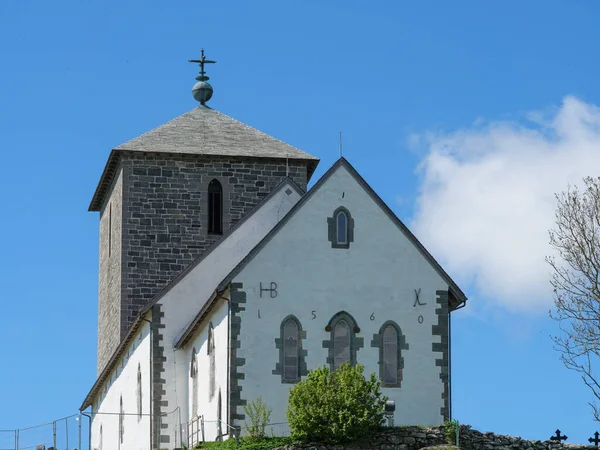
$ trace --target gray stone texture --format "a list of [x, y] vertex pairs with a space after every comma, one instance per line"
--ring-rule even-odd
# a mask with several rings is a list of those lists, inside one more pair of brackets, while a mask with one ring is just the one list
[[448, 420], [450, 407], [449, 402], [449, 370], [448, 366], [449, 356], [449, 319], [448, 296], [448, 291], [440, 290], [436, 292], [437, 297], [436, 302], [438, 306], [435, 310], [438, 320], [438, 324], [432, 326], [432, 336], [440, 336], [442, 342], [438, 343], [432, 343], [432, 352], [441, 352], [441, 356], [436, 359], [436, 366], [440, 367], [440, 380], [442, 381], [444, 389], [442, 395], [444, 401], [444, 405], [441, 409], [441, 413], [445, 420]]
[[119, 321], [121, 289], [122, 237], [122, 201], [123, 183], [122, 166], [120, 166], [114, 179], [111, 194], [100, 213], [99, 282], [98, 333], [98, 352], [97, 373], [100, 373], [120, 342], [121, 334]]
[[[306, 449], [333, 450], [347, 449], [362, 450], [419, 450], [431, 447], [436, 449], [449, 448], [457, 448], [447, 444], [448, 440], [443, 427], [430, 427], [408, 426], [403, 427], [387, 428], [364, 437], [361, 441], [347, 444], [343, 446], [338, 444], [329, 444], [310, 442], [288, 446], [285, 450], [302, 450]], [[459, 425], [459, 448], [465, 450], [560, 450], [564, 449], [575, 450], [589, 450], [598, 448], [588, 445], [558, 443], [554, 441], [527, 440], [507, 435], [500, 435], [489, 432], [483, 433], [472, 429], [467, 425]]]
[[241, 322], [240, 312], [245, 311], [246, 298], [246, 294], [243, 290], [243, 283], [231, 283], [230, 290], [230, 363], [230, 375], [229, 418], [228, 423], [240, 431], [240, 425], [245, 421], [245, 415], [242, 408], [246, 405], [246, 400], [242, 398], [242, 386], [240, 386], [239, 381], [244, 379], [245, 375], [242, 368], [245, 364], [245, 359], [237, 356], [238, 351], [241, 347], [241, 341], [240, 337], [242, 320]]
[[166, 327], [162, 323], [163, 313], [161, 304], [157, 304], [152, 307], [151, 315], [152, 327], [151, 341], [152, 349], [152, 374], [153, 384], [152, 389], [153, 437], [153, 443], [162, 443], [169, 442], [170, 437], [161, 433], [162, 429], [168, 428], [167, 418], [161, 415], [168, 413], [168, 401], [163, 400], [163, 396], [166, 392], [165, 387], [166, 381], [164, 377], [164, 364], [166, 360], [164, 353], [164, 347], [162, 330]]
[[[142, 308], [187, 266], [221, 236], [207, 234], [207, 187], [214, 177], [222, 183], [224, 195], [224, 232], [238, 221], [288, 175], [305, 191], [307, 183], [307, 160], [289, 160], [281, 159], [225, 157], [181, 154], [163, 154], [130, 152], [122, 154], [119, 164], [119, 176], [114, 183], [102, 209], [100, 233], [101, 247], [99, 312], [98, 368], [100, 372]], [[106, 262], [108, 231], [104, 224], [111, 202], [113, 227], [112, 236], [111, 265]]]

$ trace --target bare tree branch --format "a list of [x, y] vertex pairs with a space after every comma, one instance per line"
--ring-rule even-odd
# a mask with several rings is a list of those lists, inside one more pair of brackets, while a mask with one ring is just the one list
[[[595, 399], [600, 399], [600, 380], [597, 374], [597, 367], [600, 360], [600, 178], [584, 178], [585, 189], [582, 193], [575, 187], [556, 195], [555, 228], [549, 232], [550, 244], [556, 253], [556, 257], [547, 257], [546, 261], [552, 269], [551, 284], [553, 288], [556, 312], [550, 316], [559, 323], [559, 334], [553, 337], [555, 349], [561, 353], [561, 359], [565, 367], [581, 374], [583, 381], [590, 389]], [[600, 411], [594, 402], [590, 402], [595, 420], [600, 421]]]

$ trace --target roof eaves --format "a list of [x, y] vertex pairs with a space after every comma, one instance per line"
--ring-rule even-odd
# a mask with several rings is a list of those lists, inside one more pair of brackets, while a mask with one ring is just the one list
[[104, 203], [106, 193], [112, 184], [120, 159], [120, 151], [113, 149], [109, 155], [109, 157], [92, 198], [91, 202], [88, 209], [91, 212], [100, 211]]
[[94, 384], [86, 396], [80, 408], [80, 412], [91, 406], [98, 393], [98, 392], [114, 368], [119, 359], [137, 332], [140, 326], [144, 320], [143, 317], [144, 314], [139, 314], [129, 329], [128, 333], [115, 350]]

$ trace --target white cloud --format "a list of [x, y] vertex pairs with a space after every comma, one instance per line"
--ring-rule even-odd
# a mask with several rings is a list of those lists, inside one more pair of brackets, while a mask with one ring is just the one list
[[583, 176], [600, 176], [600, 109], [573, 97], [566, 97], [560, 108], [528, 114], [529, 124], [501, 122], [475, 126], [448, 134], [430, 134], [411, 137], [411, 142], [426, 143], [427, 151], [419, 169], [421, 181], [412, 227], [416, 234], [459, 284], [474, 282], [478, 298], [483, 297], [512, 310], [526, 309], [547, 311], [553, 300], [549, 282], [549, 268], [543, 258], [550, 253], [548, 231], [553, 225], [555, 201], [554, 194], [573, 184], [581, 185]]

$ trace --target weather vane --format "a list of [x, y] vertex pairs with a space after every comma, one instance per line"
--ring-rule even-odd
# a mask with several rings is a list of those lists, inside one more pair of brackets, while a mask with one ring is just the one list
[[213, 94], [213, 90], [212, 86], [208, 83], [209, 77], [205, 75], [204, 64], [213, 64], [217, 62], [212, 60], [207, 60], [204, 54], [204, 48], [201, 51], [201, 58], [198, 60], [188, 60], [192, 63], [196, 63], [200, 65], [200, 75], [196, 77], [197, 83], [193, 87], [192, 92], [193, 96], [200, 104], [204, 106], [207, 101], [211, 98]]
[[212, 60], [207, 60], [204, 54], [204, 49], [201, 49], [201, 58], [198, 60], [187, 60], [191, 63], [196, 63], [200, 65], [200, 75], [195, 78], [199, 81], [205, 81], [209, 80], [209, 77], [205, 75], [204, 65], [207, 64], [213, 64], [217, 62]]

